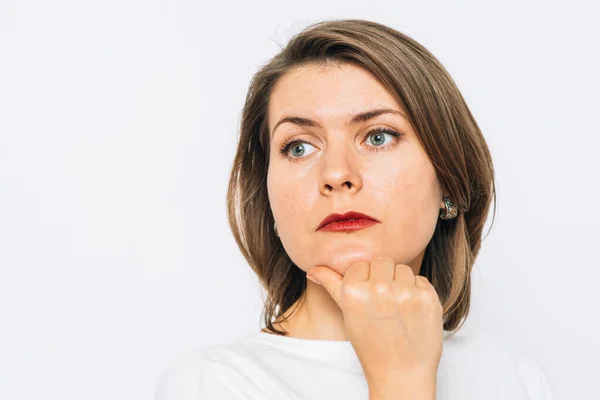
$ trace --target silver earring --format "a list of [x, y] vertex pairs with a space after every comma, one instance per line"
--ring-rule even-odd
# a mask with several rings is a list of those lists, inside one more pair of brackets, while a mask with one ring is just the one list
[[445, 208], [444, 210], [440, 210], [440, 218], [444, 220], [447, 220], [452, 219], [456, 217], [458, 213], [458, 210], [456, 206], [452, 201], [450, 197], [444, 197], [443, 200], [445, 204]]
[[276, 236], [278, 236], [279, 237], [277, 229], [276, 224], [274, 224], [274, 228]]

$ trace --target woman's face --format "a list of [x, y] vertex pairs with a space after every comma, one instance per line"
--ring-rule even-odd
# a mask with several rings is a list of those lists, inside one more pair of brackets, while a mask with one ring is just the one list
[[[362, 260], [368, 261], [377, 256], [387, 256], [399, 263], [411, 266], [415, 273], [419, 271], [424, 251], [434, 232], [443, 203], [440, 185], [432, 165], [407, 119], [396, 113], [385, 113], [348, 125], [354, 115], [376, 109], [388, 109], [402, 112], [392, 95], [367, 71], [357, 66], [345, 64], [341, 66], [304, 66], [293, 69], [280, 78], [273, 90], [269, 105], [270, 156], [267, 182], [269, 199], [279, 235], [285, 250], [293, 262], [305, 272], [317, 265], [326, 265], [343, 276], [351, 263]], [[367, 214], [381, 222], [353, 232], [339, 232], [316, 230], [322, 220], [331, 213], [342, 214], [351, 210]], [[312, 120], [314, 124], [287, 122], [277, 125], [282, 118], [291, 116]], [[389, 133], [369, 132], [380, 127], [399, 133], [399, 138]], [[284, 155], [279, 150], [289, 140], [302, 140], [291, 144]]]

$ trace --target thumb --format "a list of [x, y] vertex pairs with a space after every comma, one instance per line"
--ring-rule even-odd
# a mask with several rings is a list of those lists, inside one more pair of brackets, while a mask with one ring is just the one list
[[319, 265], [318, 266], [311, 268], [309, 272], [307, 273], [307, 277], [313, 278], [319, 284], [324, 287], [327, 291], [339, 305], [340, 293], [341, 284], [344, 277], [327, 266]]

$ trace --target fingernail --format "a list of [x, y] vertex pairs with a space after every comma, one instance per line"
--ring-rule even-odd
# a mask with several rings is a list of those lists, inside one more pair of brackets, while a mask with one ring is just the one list
[[306, 276], [307, 278], [308, 279], [319, 285], [321, 285], [321, 283], [313, 277], [307, 274]]

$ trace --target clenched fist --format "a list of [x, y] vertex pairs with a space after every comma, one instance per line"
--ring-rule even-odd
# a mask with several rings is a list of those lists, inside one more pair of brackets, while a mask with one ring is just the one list
[[397, 264], [389, 257], [376, 257], [369, 263], [363, 260], [350, 265], [343, 277], [339, 274], [326, 266], [320, 265], [311, 269], [307, 275], [325, 288], [338, 305], [343, 313], [345, 332], [359, 359], [370, 387], [387, 387], [394, 382], [429, 382], [434, 386], [443, 345], [443, 309], [436, 291], [429, 281], [424, 277], [414, 275], [413, 270], [407, 265]]

